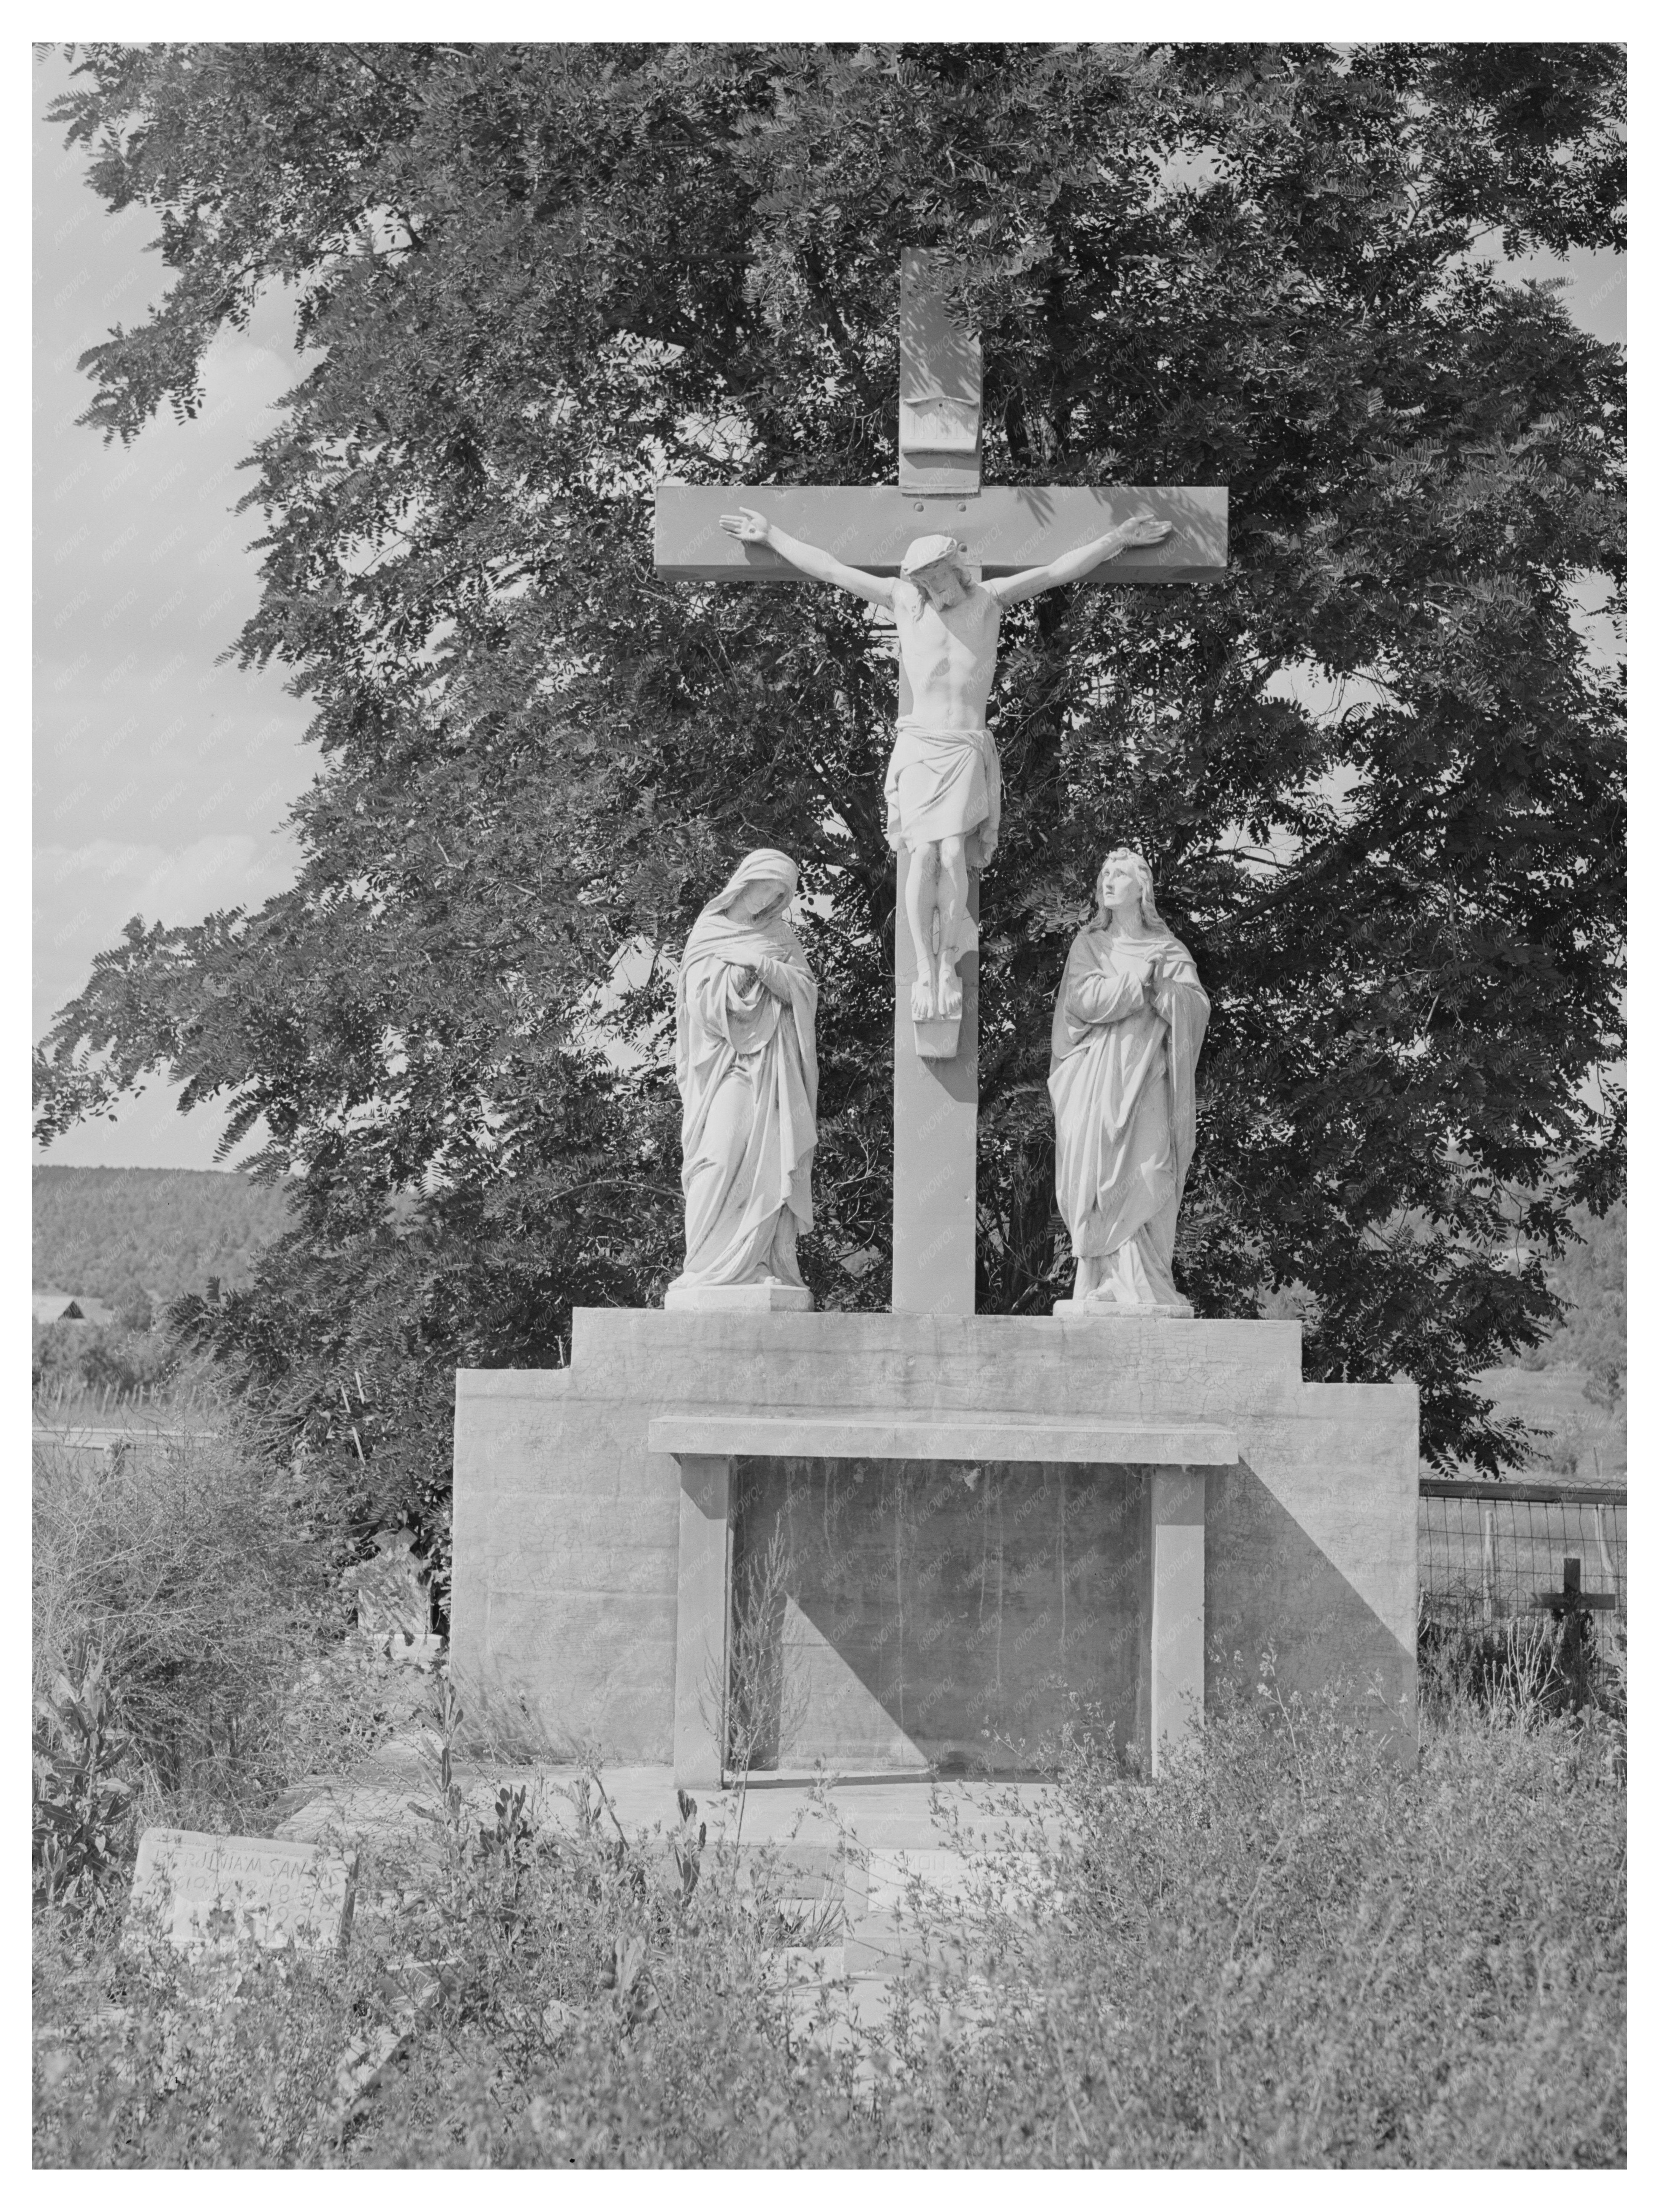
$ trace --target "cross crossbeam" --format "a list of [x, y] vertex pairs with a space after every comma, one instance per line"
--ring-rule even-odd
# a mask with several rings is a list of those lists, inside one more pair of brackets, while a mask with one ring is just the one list
[[1541, 1591], [1535, 1593], [1535, 1608], [1561, 1615], [1583, 1611], [1614, 1610], [1618, 1601], [1613, 1593], [1584, 1591], [1582, 1586], [1582, 1561], [1569, 1556], [1563, 1560], [1562, 1588], [1558, 1591]]
[[905, 549], [916, 537], [943, 531], [957, 538], [983, 578], [1006, 575], [1041, 563], [1102, 536], [1133, 515], [1148, 512], [1175, 527], [1161, 544], [1128, 548], [1092, 573], [1090, 580], [1142, 584], [1195, 583], [1217, 580], [1227, 571], [1228, 492], [1218, 488], [991, 486], [953, 496], [921, 495], [890, 486], [701, 486], [664, 483], [656, 488], [654, 566], [662, 577], [740, 584], [801, 584], [801, 574], [771, 546], [744, 544], [720, 529], [720, 517], [738, 507], [761, 507], [780, 528], [857, 567], [881, 574], [897, 574]]

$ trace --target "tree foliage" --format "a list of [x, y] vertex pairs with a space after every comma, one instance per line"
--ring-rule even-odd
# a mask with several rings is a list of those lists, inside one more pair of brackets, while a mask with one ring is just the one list
[[831, 903], [808, 927], [822, 982], [821, 1226], [802, 1256], [823, 1304], [881, 1304], [887, 1291], [892, 881], [878, 805], [894, 696], [890, 641], [862, 610], [813, 588], [738, 591], [663, 582], [650, 566], [652, 481], [890, 482], [896, 471], [896, 266], [906, 243], [944, 249], [985, 342], [988, 481], [1226, 484], [1232, 501], [1230, 574], [1200, 587], [1069, 590], [1010, 614], [999, 692], [1007, 828], [983, 891], [980, 1309], [1040, 1310], [1060, 1274], [1045, 1077], [1049, 1002], [1100, 852], [1139, 844], [1215, 1003], [1177, 1270], [1202, 1312], [1238, 1315], [1297, 1285], [1310, 1377], [1416, 1377], [1429, 1451], [1499, 1466], [1513, 1451], [1468, 1378], [1553, 1322], [1542, 1267], [1508, 1267], [1504, 1193], [1523, 1189], [1528, 1243], [1553, 1250], [1570, 1206], [1618, 1189], [1623, 1117], [1586, 1109], [1585, 1076], [1618, 1053], [1624, 806], [1620, 694], [1574, 624], [1579, 578], [1622, 579], [1622, 357], [1575, 328], [1550, 286], [1504, 281], [1500, 254], [1623, 245], [1623, 55], [1608, 46], [88, 46], [58, 111], [108, 205], [156, 208], [170, 288], [147, 322], [91, 349], [92, 424], [125, 440], [162, 407], [194, 411], [207, 346], [272, 285], [291, 287], [308, 365], [255, 458], [264, 590], [239, 652], [291, 668], [324, 763], [297, 815], [305, 865], [289, 893], [186, 927], [134, 921], [45, 1043], [42, 1126], [56, 1131], [159, 1066], [269, 1127], [268, 1164], [302, 1176], [300, 1227], [204, 1328], [290, 1430], [337, 1407], [345, 1370], [371, 1368], [396, 1479], [338, 1440], [366, 1512], [396, 1497], [441, 1514], [450, 1366], [556, 1358], [574, 1303], [650, 1301], [678, 1264], [677, 1112], [664, 1051], [671, 956], [696, 906], [740, 849], [781, 844]]
[[1533, 1369], [1560, 1364], [1582, 1367], [1586, 1372], [1585, 1394], [1594, 1403], [1613, 1407], [1625, 1399], [1627, 1378], [1627, 1216], [1625, 1200], [1610, 1204], [1600, 1218], [1583, 1206], [1574, 1208], [1570, 1222], [1576, 1241], [1568, 1243], [1547, 1275], [1565, 1311], [1560, 1328], [1528, 1355], [1524, 1364]]

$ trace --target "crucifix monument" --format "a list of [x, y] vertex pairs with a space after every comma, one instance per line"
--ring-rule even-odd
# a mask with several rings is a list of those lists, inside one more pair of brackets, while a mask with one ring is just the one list
[[1188, 582], [1221, 575], [1226, 562], [1226, 491], [1212, 488], [984, 487], [981, 482], [982, 366], [979, 344], [950, 314], [935, 258], [914, 248], [903, 254], [900, 275], [900, 463], [898, 487], [657, 487], [655, 568], [663, 576], [745, 584], [811, 580], [842, 588], [892, 616], [899, 640], [899, 684], [893, 751], [886, 781], [889, 836], [896, 854], [893, 1310], [965, 1314], [974, 1311], [977, 1093], [977, 874], [994, 856], [1003, 800], [1000, 765], [988, 720], [1003, 607], [1083, 578], [1127, 582]]
[[[683, 960], [677, 1070], [690, 1121], [719, 1127], [708, 1155], [733, 1172], [687, 1182], [687, 1272], [660, 1308], [580, 1308], [562, 1367], [457, 1375], [452, 1673], [505, 1715], [535, 1715], [546, 1736], [672, 1770], [679, 1788], [716, 1788], [729, 1773], [734, 1611], [756, 1545], [786, 1544], [789, 1588], [778, 1630], [799, 1724], [778, 1723], [775, 1763], [858, 1776], [1022, 1759], [1076, 1686], [1159, 1768], [1203, 1713], [1209, 1645], [1275, 1654], [1280, 1690], [1383, 1682], [1352, 1707], [1408, 1753], [1414, 1733], [1418, 1424], [1411, 1386], [1304, 1384], [1296, 1322], [1182, 1319], [1165, 1274], [1191, 1131], [1192, 1072], [1207, 1006], [1183, 947], [1160, 925], [1136, 855], [1109, 852], [1061, 986], [1051, 1090], [1063, 1129], [1060, 1195], [1079, 1264], [1076, 1294], [1048, 1316], [975, 1314], [978, 871], [993, 861], [1003, 799], [992, 722], [998, 629], [1006, 604], [1069, 580], [1193, 582], [1225, 572], [1226, 492], [1216, 489], [983, 486], [980, 346], [951, 320], [930, 257], [908, 251], [901, 267], [899, 483], [849, 487], [659, 486], [654, 530], [657, 573], [690, 580], [837, 584], [893, 617], [901, 662], [887, 798], [896, 864], [893, 1290], [890, 1313], [811, 1312], [790, 1288], [795, 1222], [809, 1218], [816, 990], [784, 917], [797, 880], [790, 855], [756, 851], [707, 902]], [[1164, 1091], [1141, 1078], [1161, 1052], [1170, 1073]], [[739, 1052], [755, 1072], [725, 1079]]]

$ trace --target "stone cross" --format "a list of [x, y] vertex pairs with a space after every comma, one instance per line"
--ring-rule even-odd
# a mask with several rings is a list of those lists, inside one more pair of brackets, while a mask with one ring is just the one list
[[[721, 529], [720, 515], [732, 506], [763, 504], [777, 528], [862, 570], [895, 576], [912, 541], [934, 532], [954, 536], [981, 578], [1012, 575], [1073, 551], [1142, 513], [1174, 526], [1162, 543], [1127, 548], [1091, 579], [1127, 583], [1194, 582], [1218, 578], [1226, 568], [1227, 491], [1218, 488], [984, 486], [981, 482], [982, 368], [979, 343], [949, 313], [933, 255], [907, 248], [900, 270], [899, 483], [895, 486], [715, 486], [660, 483], [655, 488], [655, 573], [687, 580], [774, 584], [806, 580], [771, 544], [744, 543]], [[977, 958], [970, 951], [961, 960], [962, 1007], [959, 1023], [920, 1024], [912, 1016], [917, 956], [903, 918], [908, 852], [899, 851], [896, 930], [894, 1218], [892, 1303], [894, 1311], [972, 1314], [975, 1297], [977, 1086]], [[901, 660], [897, 717], [908, 715], [913, 704]], [[977, 922], [977, 884], [970, 888], [969, 911]]]

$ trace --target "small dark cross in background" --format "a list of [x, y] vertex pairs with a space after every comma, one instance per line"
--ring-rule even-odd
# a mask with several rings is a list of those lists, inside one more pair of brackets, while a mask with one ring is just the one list
[[1548, 1611], [1561, 1627], [1558, 1662], [1567, 1682], [1572, 1711], [1581, 1711], [1589, 1696], [1589, 1672], [1594, 1648], [1592, 1614], [1596, 1611], [1614, 1609], [1617, 1598], [1610, 1592], [1585, 1592], [1582, 1588], [1582, 1566], [1580, 1559], [1568, 1556], [1563, 1559], [1562, 1588], [1558, 1591], [1541, 1591], [1535, 1594], [1534, 1609]]

